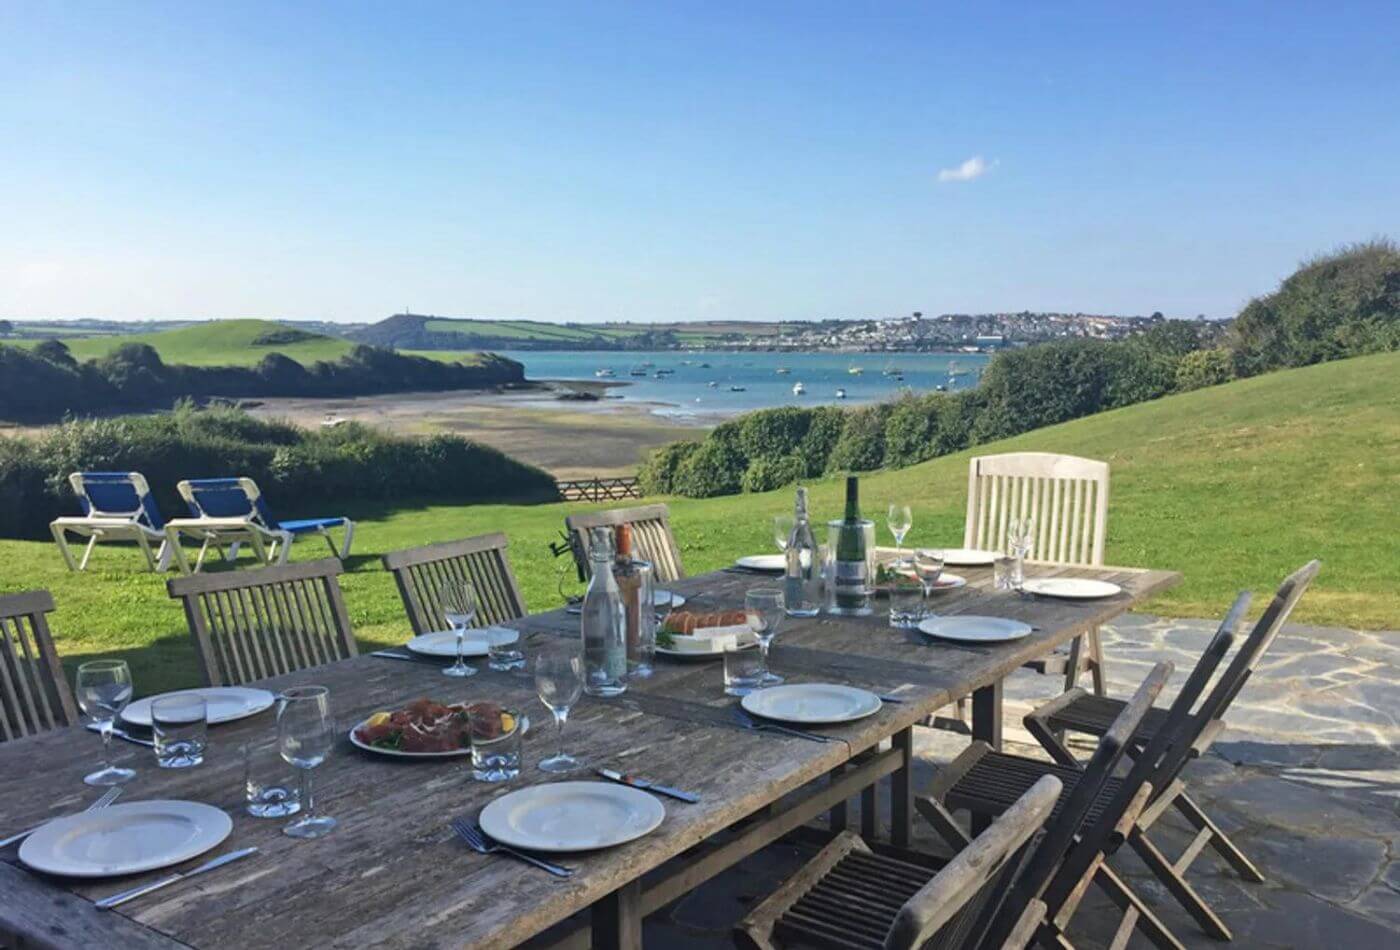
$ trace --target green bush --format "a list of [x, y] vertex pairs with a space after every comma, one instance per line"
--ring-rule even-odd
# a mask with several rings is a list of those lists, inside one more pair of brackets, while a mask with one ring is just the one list
[[950, 398], [942, 393], [923, 396], [904, 395], [893, 404], [886, 422], [884, 463], [893, 467], [902, 467], [918, 463], [935, 455], [935, 435], [938, 428], [940, 404]]
[[738, 445], [744, 456], [752, 462], [761, 458], [774, 458], [791, 455], [799, 449], [809, 429], [813, 414], [811, 410], [795, 407], [783, 407], [752, 412], [743, 416], [738, 431]]
[[890, 409], [889, 404], [877, 404], [848, 411], [841, 435], [833, 448], [827, 463], [827, 473], [872, 471], [881, 467], [884, 462], [885, 447], [884, 428]]
[[818, 477], [826, 471], [829, 458], [845, 427], [846, 411], [833, 406], [823, 406], [812, 410], [808, 428], [797, 453], [803, 459], [806, 477]]
[[137, 471], [145, 475], [166, 518], [187, 513], [174, 485], [181, 479], [247, 475], [258, 483], [278, 519], [345, 513], [334, 509], [357, 502], [428, 498], [438, 501], [551, 501], [559, 497], [553, 479], [545, 472], [514, 460], [496, 450], [449, 434], [420, 439], [395, 437], [356, 423], [311, 432], [281, 421], [264, 421], [230, 408], [197, 411], [185, 405], [175, 411], [156, 415], [68, 421], [34, 437], [0, 438], [0, 537], [44, 537], [48, 522], [61, 514], [79, 513], [66, 478], [73, 471]]
[[805, 465], [803, 459], [795, 453], [777, 457], [763, 457], [752, 460], [743, 476], [742, 489], [746, 492], [763, 492], [772, 490], [801, 480], [805, 473]]
[[677, 465], [673, 481], [674, 492], [691, 498], [703, 498], [736, 493], [741, 490], [743, 474], [746, 467], [741, 456], [723, 441], [707, 439]]
[[653, 450], [641, 467], [638, 473], [639, 484], [644, 494], [648, 495], [676, 493], [675, 476], [678, 466], [702, 444], [697, 441], [683, 441], [668, 444]]
[[1183, 392], [1228, 382], [1234, 378], [1234, 371], [1231, 353], [1228, 349], [1221, 347], [1195, 351], [1184, 356], [1178, 365], [1175, 376], [1176, 389]]

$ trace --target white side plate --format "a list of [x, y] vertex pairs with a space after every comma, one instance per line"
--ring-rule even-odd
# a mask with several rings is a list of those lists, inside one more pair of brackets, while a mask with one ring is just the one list
[[481, 811], [479, 822], [482, 829], [490, 838], [514, 847], [547, 852], [577, 852], [616, 846], [648, 834], [660, 825], [665, 816], [665, 808], [655, 796], [632, 788], [611, 783], [580, 781], [569, 781], [532, 786], [508, 793], [493, 800]]
[[967, 582], [965, 578], [959, 575], [946, 572], [940, 574], [938, 581], [931, 588], [931, 593], [936, 593], [958, 589], [966, 586]]
[[653, 591], [654, 607], [677, 609], [684, 605], [688, 599], [684, 596], [665, 589], [658, 588]]
[[768, 719], [797, 724], [825, 724], [849, 722], [863, 718], [877, 712], [882, 706], [880, 698], [869, 691], [839, 684], [790, 684], [756, 690], [744, 696], [740, 704], [749, 712]]
[[[512, 643], [520, 638], [517, 630], [501, 627], [467, 629], [463, 639], [462, 656], [487, 656], [491, 643], [499, 646]], [[451, 630], [434, 632], [415, 637], [405, 644], [410, 651], [423, 655], [450, 658], [456, 657], [456, 634]]]
[[934, 617], [921, 621], [918, 628], [923, 634], [944, 639], [976, 643], [993, 643], [1017, 640], [1032, 632], [1032, 627], [1019, 621], [993, 617], [965, 615], [959, 615], [944, 618]]
[[956, 548], [954, 549], [942, 549], [943, 559], [945, 564], [956, 566], [991, 566], [996, 559], [1003, 556], [1000, 552], [976, 549]]
[[786, 560], [784, 555], [778, 554], [766, 554], [739, 557], [735, 562], [736, 566], [751, 570], [781, 572], [786, 570]]
[[93, 878], [132, 874], [182, 863], [217, 846], [229, 835], [233, 824], [226, 812], [209, 805], [186, 801], [158, 800], [113, 805], [99, 810], [72, 815], [49, 822], [24, 841], [18, 856], [27, 867], [46, 873], [71, 877]]
[[1117, 584], [1094, 579], [1058, 577], [1060, 578], [1039, 578], [1027, 579], [1022, 586], [1025, 591], [1036, 595], [1069, 599], [1096, 599], [1109, 597], [1122, 593], [1122, 588]]
[[171, 696], [200, 695], [206, 700], [207, 721], [211, 724], [231, 722], [255, 715], [271, 707], [275, 701], [275, 695], [267, 690], [244, 687], [209, 687], [171, 692], [143, 698], [133, 702], [123, 710], [122, 717], [125, 721], [137, 725], [148, 726], [152, 724], [150, 709], [154, 700]]

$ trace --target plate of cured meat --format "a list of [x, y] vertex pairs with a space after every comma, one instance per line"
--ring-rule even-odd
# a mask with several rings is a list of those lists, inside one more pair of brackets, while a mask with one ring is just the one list
[[446, 704], [425, 698], [416, 700], [399, 709], [375, 712], [351, 730], [349, 737], [352, 744], [365, 751], [393, 757], [424, 759], [450, 758], [471, 755], [471, 730], [476, 729], [479, 736], [497, 738], [517, 729], [528, 732], [529, 717], [516, 718], [497, 704], [487, 701]]

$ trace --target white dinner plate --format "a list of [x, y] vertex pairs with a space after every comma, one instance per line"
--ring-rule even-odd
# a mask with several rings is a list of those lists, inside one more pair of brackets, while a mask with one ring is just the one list
[[23, 863], [36, 871], [70, 877], [93, 878], [131, 874], [171, 866], [191, 859], [219, 845], [231, 833], [232, 821], [224, 811], [209, 805], [189, 801], [155, 800], [114, 805], [57, 819], [41, 827], [24, 841], [18, 854]]
[[566, 781], [532, 786], [505, 794], [488, 803], [480, 813], [479, 824], [488, 836], [509, 846], [544, 852], [578, 852], [616, 846], [648, 834], [660, 825], [665, 816], [664, 806], [651, 794], [618, 784], [587, 781]]
[[918, 628], [923, 634], [944, 639], [977, 643], [993, 643], [1017, 640], [1032, 632], [1031, 626], [1019, 621], [1002, 618], [967, 615], [958, 615], [947, 617], [930, 617], [920, 622]]
[[746, 555], [735, 560], [735, 566], [751, 570], [780, 572], [786, 570], [786, 559], [784, 554]]
[[789, 684], [756, 690], [745, 695], [741, 701], [742, 707], [749, 712], [768, 719], [797, 724], [825, 724], [849, 722], [871, 715], [881, 709], [881, 701], [875, 693], [841, 684], [813, 684]]
[[144, 698], [133, 702], [122, 711], [122, 718], [129, 723], [145, 726], [152, 725], [150, 709], [154, 700], [171, 696], [199, 695], [206, 700], [207, 721], [211, 724], [225, 723], [255, 715], [271, 707], [275, 701], [275, 695], [267, 690], [243, 687], [212, 687], [177, 691]]
[[[518, 631], [501, 626], [467, 629], [463, 639], [462, 656], [487, 656], [491, 643], [499, 646], [512, 643], [519, 639]], [[451, 630], [427, 633], [413, 638], [405, 644], [410, 651], [423, 655], [452, 658], [456, 656], [456, 634]]]
[[[659, 655], [681, 659], [714, 659], [721, 658], [724, 654], [724, 649], [709, 649], [705, 650], [693, 649], [682, 649], [678, 650], [657, 645], [655, 652]], [[747, 649], [757, 646], [757, 640], [748, 634], [740, 643], [740, 649]], [[714, 641], [710, 641], [712, 646]]]
[[996, 559], [1003, 556], [1001, 552], [977, 549], [964, 548], [942, 549], [943, 560], [945, 564], [956, 566], [991, 566]]
[[[468, 747], [444, 752], [408, 752], [377, 747], [359, 740], [355, 733], [366, 721], [362, 721], [349, 731], [349, 740], [356, 748], [376, 754], [391, 757], [423, 760], [456, 758], [470, 755], [472, 750]], [[521, 714], [518, 727], [521, 731], [522, 739], [528, 734], [530, 723], [529, 717]]]
[[688, 599], [684, 596], [665, 589], [654, 589], [653, 595], [654, 605], [656, 607], [676, 609], [684, 605]]
[[1036, 578], [1024, 580], [1023, 587], [1025, 591], [1036, 595], [1069, 599], [1095, 599], [1113, 596], [1123, 592], [1119, 585], [1101, 580], [1081, 578], [1057, 577], [1055, 578]]
[[931, 592], [936, 593], [958, 589], [966, 586], [967, 582], [965, 578], [959, 575], [946, 572], [940, 574], [938, 581], [931, 587]]

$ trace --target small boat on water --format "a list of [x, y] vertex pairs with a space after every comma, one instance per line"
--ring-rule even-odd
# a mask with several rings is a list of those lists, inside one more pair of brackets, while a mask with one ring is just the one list
[[673, 375], [676, 370], [669, 368], [661, 368], [656, 370], [655, 375], [657, 378], [664, 376]]
[[709, 388], [714, 389], [718, 387], [717, 381], [711, 381], [707, 384]]
[[800, 381], [798, 381], [793, 384], [792, 391], [794, 395], [803, 395], [805, 392], [805, 385]]
[[848, 374], [853, 375], [859, 375], [863, 374], [863, 368], [857, 365], [852, 364], [852, 365], [848, 367]]
[[902, 378], [904, 374], [903, 370], [892, 364], [887, 364], [881, 374], [888, 377]]
[[776, 370], [777, 375], [786, 375], [790, 374], [791, 370], [789, 368], [780, 366]]
[[610, 368], [603, 368], [595, 371], [595, 377], [600, 378], [613, 378], [617, 375], [614, 370]]
[[746, 392], [746, 387], [734, 385], [729, 386], [729, 391], [734, 392]]
[[699, 364], [699, 368], [711, 368], [711, 364], [707, 362], [703, 362]]
[[835, 392], [835, 398], [840, 399], [847, 399], [847, 393], [844, 388], [837, 388]]
[[644, 377], [648, 374], [646, 368], [638, 366], [633, 368], [629, 371], [629, 375], [635, 377]]
[[936, 392], [947, 392], [947, 387], [942, 384], [937, 384], [934, 388]]

